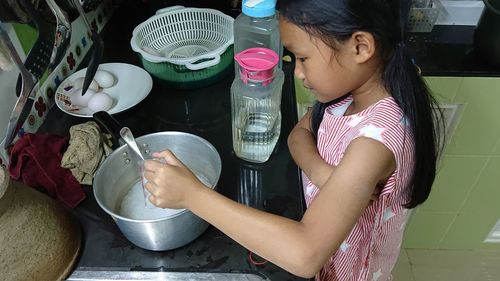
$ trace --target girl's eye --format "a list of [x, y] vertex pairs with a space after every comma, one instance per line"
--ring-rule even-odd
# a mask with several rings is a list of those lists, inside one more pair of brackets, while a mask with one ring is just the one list
[[304, 61], [305, 63], [306, 58], [300, 57], [295, 59], [297, 59], [297, 60], [303, 63]]

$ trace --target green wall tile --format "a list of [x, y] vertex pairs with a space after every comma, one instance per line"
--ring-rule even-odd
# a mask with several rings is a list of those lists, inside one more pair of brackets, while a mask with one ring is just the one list
[[471, 191], [469, 196], [466, 200], [464, 205], [461, 210], [461, 212], [480, 212], [485, 214], [492, 213], [500, 214], [500, 157], [491, 157], [484, 170], [480, 176], [478, 181]]
[[[484, 250], [491, 250], [500, 251], [500, 243], [481, 243], [477, 248], [477, 249]], [[496, 268], [498, 269], [498, 274], [500, 277], [500, 268]], [[500, 256], [500, 253], [497, 254]], [[500, 281], [500, 278], [499, 279]]]
[[[431, 194], [427, 202], [420, 207], [412, 218], [405, 235], [404, 247], [412, 249], [477, 249], [500, 250], [500, 243], [484, 243], [483, 241], [500, 216], [500, 78], [488, 78], [472, 77], [451, 79], [447, 77], [426, 77], [426, 81], [434, 92], [438, 101], [464, 104], [464, 109], [453, 137], [448, 145], [446, 153], [443, 159]], [[453, 88], [457, 88], [454, 96]]]
[[440, 249], [462, 249], [464, 250], [481, 248], [485, 243], [483, 242], [486, 237], [499, 218], [498, 214], [478, 210], [473, 212], [469, 212], [459, 213], [439, 246]]
[[422, 210], [418, 210], [411, 219], [409, 226], [406, 230], [403, 245], [404, 248], [437, 249], [439, 243], [444, 236], [448, 228], [456, 215], [453, 213], [446, 213], [430, 212]]
[[422, 206], [422, 210], [436, 212], [451, 212], [457, 213], [465, 200], [468, 194], [483, 168], [487, 162], [488, 157], [447, 156], [445, 156], [442, 161], [435, 181], [433, 185], [431, 193], [428, 199]]
[[492, 153], [492, 155], [496, 156], [500, 156], [500, 140], [499, 140], [496, 145]]
[[310, 105], [308, 104], [313, 104], [316, 99], [315, 97], [308, 89], [304, 88], [303, 84], [301, 80], [297, 78], [294, 79], [294, 83], [296, 94], [296, 99], [297, 103]]
[[[481, 250], [482, 256], [480, 257], [484, 266], [490, 269], [495, 268], [497, 271], [497, 276], [499, 276], [500, 277], [500, 267], [497, 265], [500, 265], [500, 243], [481, 243], [479, 247], [479, 250]], [[499, 281], [500, 279], [500, 278], [498, 278]]]
[[405, 249], [401, 249], [401, 251], [396, 264], [393, 269], [391, 273], [394, 281], [414, 281], [411, 266]]
[[439, 102], [452, 102], [462, 82], [463, 77], [435, 77], [431, 76], [429, 77], [423, 77], [429, 87], [435, 99]]
[[481, 281], [475, 278], [481, 269], [481, 263], [478, 254], [468, 250], [461, 251], [439, 250], [407, 250], [409, 259], [412, 266], [412, 271], [414, 275], [415, 281]]
[[489, 155], [493, 152], [500, 137], [500, 112], [499, 108], [500, 102], [500, 78], [465, 77], [463, 80], [455, 98], [453, 102], [465, 104], [461, 119], [456, 131], [451, 141], [448, 146], [447, 153], [451, 154], [468, 155]]
[[13, 23], [12, 25], [15, 31], [21, 45], [26, 55], [27, 54], [28, 54], [35, 42], [37, 38], [38, 33], [36, 29], [27, 24], [25, 24]]
[[492, 153], [492, 155], [496, 156], [500, 156], [500, 141], [499, 141], [494, 148], [494, 149]]

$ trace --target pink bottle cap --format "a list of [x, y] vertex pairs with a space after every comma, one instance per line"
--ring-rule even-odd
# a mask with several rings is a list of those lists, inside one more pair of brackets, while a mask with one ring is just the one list
[[240, 66], [240, 77], [245, 84], [247, 84], [249, 80], [262, 82], [264, 86], [269, 85], [274, 77], [274, 67], [277, 65], [279, 57], [273, 50], [266, 48], [249, 48], [235, 55], [235, 59]]

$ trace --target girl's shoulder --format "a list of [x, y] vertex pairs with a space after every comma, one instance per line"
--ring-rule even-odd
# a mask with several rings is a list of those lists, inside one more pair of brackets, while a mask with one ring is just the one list
[[382, 99], [371, 105], [362, 111], [357, 114], [360, 116], [369, 116], [367, 117], [382, 116], [386, 115], [393, 116], [403, 116], [402, 110], [396, 102], [393, 97], [387, 97]]
[[347, 144], [359, 137], [367, 137], [379, 141], [389, 148], [392, 152], [396, 154], [404, 147], [408, 140], [411, 140], [411, 132], [406, 119], [401, 109], [392, 97], [387, 97], [380, 100], [361, 111], [355, 114], [349, 116], [349, 118], [346, 122], [347, 129], [349, 133], [345, 134]]
[[[403, 116], [402, 110], [396, 102], [393, 97], [386, 97], [374, 103], [363, 110], [357, 113], [351, 115], [351, 116], [364, 117], [385, 116], [383, 115], [396, 116]], [[328, 106], [326, 110], [327, 114], [333, 115], [339, 117], [350, 117], [343, 115], [353, 100], [352, 96], [349, 95], [335, 103]]]
[[408, 123], [401, 109], [393, 97], [386, 97], [374, 103], [363, 110], [354, 114], [348, 115], [343, 115], [353, 100], [351, 96], [347, 97], [329, 106], [325, 111], [322, 124], [323, 131], [327, 131], [338, 132], [339, 128], [344, 128], [344, 132], [351, 131], [344, 137], [354, 136], [358, 136], [368, 129], [374, 128], [393, 135], [407, 135], [409, 131]]
[[357, 114], [357, 116], [363, 119], [365, 123], [369, 123], [375, 125], [388, 128], [392, 128], [396, 129], [405, 130], [408, 123], [400, 107], [392, 97], [387, 97], [380, 100]]
[[371, 138], [381, 142], [393, 152], [397, 158], [402, 155], [412, 151], [412, 149], [405, 149], [405, 147], [409, 148], [413, 148], [413, 139], [410, 126], [408, 121], [400, 107], [392, 97], [387, 97], [374, 104], [361, 115], [362, 119], [357, 131], [357, 136], [363, 136]]

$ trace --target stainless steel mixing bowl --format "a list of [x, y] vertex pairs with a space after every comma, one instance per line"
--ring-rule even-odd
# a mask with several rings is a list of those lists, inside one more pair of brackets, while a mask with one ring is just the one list
[[[187, 209], [160, 219], [144, 220], [133, 219], [125, 217], [120, 214], [120, 207], [124, 197], [135, 184], [142, 179], [133, 161], [133, 154], [126, 145], [122, 145], [114, 151], [101, 165], [97, 171], [93, 183], [93, 188], [96, 199], [101, 208], [113, 218], [125, 237], [134, 244], [145, 249], [158, 251], [178, 248], [190, 242], [200, 236], [208, 226], [206, 222]], [[159, 132], [135, 138], [145, 157], [152, 152], [169, 149], [196, 175], [205, 179], [210, 188], [215, 188], [221, 173], [221, 160], [218, 152], [209, 142], [199, 136], [182, 132]]]

